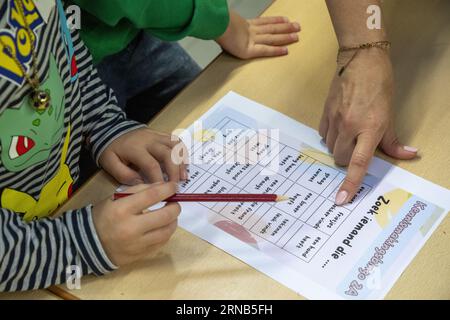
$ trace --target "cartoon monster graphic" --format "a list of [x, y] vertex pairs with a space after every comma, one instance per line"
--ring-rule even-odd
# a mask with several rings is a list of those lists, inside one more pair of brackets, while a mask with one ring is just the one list
[[[26, 169], [46, 162], [50, 156], [51, 149], [60, 143], [64, 128], [64, 89], [54, 57], [50, 55], [50, 64], [48, 76], [40, 88], [50, 91], [52, 99], [51, 104], [46, 110], [38, 111], [31, 106], [28, 98], [24, 99], [18, 108], [9, 108], [0, 115], [0, 128], [1, 156], [2, 165], [11, 172], [19, 172]], [[7, 188], [3, 190], [1, 197], [1, 206], [22, 214], [25, 221], [47, 216], [51, 213], [68, 198], [71, 192], [73, 181], [68, 167], [65, 163], [70, 139], [70, 125], [65, 136], [58, 172], [43, 186], [38, 200], [23, 192]]]

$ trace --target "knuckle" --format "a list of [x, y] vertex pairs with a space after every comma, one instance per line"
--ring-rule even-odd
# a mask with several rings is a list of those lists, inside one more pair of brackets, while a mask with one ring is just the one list
[[352, 100], [346, 97], [343, 97], [340, 101], [340, 103], [342, 107], [340, 110], [345, 113], [346, 113], [351, 109], [353, 104]]
[[168, 225], [173, 219], [173, 215], [171, 211], [166, 208], [164, 208], [160, 213], [160, 217], [161, 221], [164, 225]]
[[273, 25], [271, 25], [268, 29], [268, 33], [269, 33], [273, 34], [277, 32], [277, 27]]
[[164, 214], [165, 220], [167, 223], [167, 224], [175, 220], [178, 216], [181, 211], [181, 207], [180, 204], [174, 202], [167, 205], [166, 206], [164, 209]]
[[392, 136], [388, 141], [389, 144], [391, 145], [395, 145], [400, 144], [400, 142], [397, 136]]
[[366, 168], [369, 164], [369, 158], [364, 154], [360, 152], [354, 152], [354, 155], [353, 153], [352, 158], [350, 164], [355, 167], [360, 168]]
[[160, 187], [151, 187], [145, 190], [146, 196], [147, 197], [153, 201], [157, 200], [161, 200], [164, 196], [163, 195]]
[[385, 121], [380, 119], [379, 121], [378, 119], [374, 125], [374, 126], [376, 129], [377, 134], [381, 136], [382, 135], [387, 131], [388, 125]]
[[135, 143], [127, 143], [123, 145], [126, 145], [128, 150], [129, 150], [130, 153], [134, 153], [139, 152], [141, 151], [141, 147], [139, 146]]
[[335, 163], [337, 166], [344, 167], [348, 165], [349, 163], [349, 158], [347, 156], [343, 155], [335, 155]]
[[174, 231], [173, 229], [168, 226], [160, 230], [159, 235], [158, 233], [157, 241], [161, 243], [164, 243], [168, 241], [172, 235]]
[[127, 184], [131, 184], [132, 181], [135, 180], [136, 177], [132, 174], [131, 174], [124, 172], [120, 172], [116, 173], [115, 177], [119, 182]]
[[328, 121], [331, 123], [338, 123], [340, 120], [341, 122], [341, 117], [342, 111], [337, 110], [333, 107], [329, 107], [331, 108], [328, 111], [327, 118], [328, 116]]
[[126, 180], [130, 178], [130, 175], [125, 172], [116, 172], [115, 174], [116, 178], [120, 181]]
[[125, 206], [117, 206], [114, 210], [115, 216], [120, 217], [125, 216], [128, 212], [127, 208], [123, 207]]
[[249, 49], [244, 52], [240, 53], [238, 56], [240, 59], [247, 60], [251, 58], [252, 56], [252, 49]]
[[371, 117], [367, 119], [367, 128], [376, 132], [380, 132], [380, 131], [384, 130], [384, 126], [382, 120], [375, 117]]
[[172, 146], [174, 142], [170, 140], [170, 138], [165, 142], [168, 144], [163, 143], [162, 142], [160, 146], [161, 148], [164, 152], [164, 154], [170, 154], [170, 151], [171, 153], [173, 147]]
[[160, 167], [159, 163], [155, 160], [151, 160], [153, 161], [148, 161], [147, 166], [148, 170], [153, 171], [161, 170], [160, 169]]
[[295, 25], [296, 24], [290, 23], [288, 25], [287, 23], [286, 31], [289, 32], [293, 32], [297, 31], [297, 29]]
[[132, 240], [134, 235], [133, 229], [130, 226], [126, 225], [121, 227], [120, 228], [117, 237], [117, 239], [121, 242], [128, 242]]
[[177, 184], [173, 182], [165, 182], [167, 183], [159, 184], [159, 185], [148, 188], [146, 191], [148, 197], [154, 200], [162, 200], [176, 192]]
[[140, 257], [145, 250], [146, 249], [142, 244], [130, 247], [129, 248], [129, 254], [132, 254], [130, 255], [135, 256]]
[[167, 189], [166, 189], [169, 194], [171, 195], [175, 193], [176, 193], [177, 189], [177, 184], [174, 182], [167, 182], [165, 185]]
[[345, 129], [352, 128], [354, 128], [358, 122], [354, 116], [348, 112], [342, 111], [341, 110], [338, 114], [339, 119], [341, 120], [342, 124]]
[[355, 189], [359, 188], [359, 183], [358, 183], [352, 179], [347, 177], [346, 177], [344, 181], [344, 183], [347, 188], [348, 189], [353, 190], [357, 190]]

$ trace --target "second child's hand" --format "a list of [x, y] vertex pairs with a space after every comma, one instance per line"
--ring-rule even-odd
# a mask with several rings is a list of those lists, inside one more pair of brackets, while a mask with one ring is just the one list
[[188, 178], [185, 162], [176, 160], [172, 158], [172, 150], [181, 143], [180, 141], [172, 138], [171, 135], [158, 132], [145, 128], [135, 130], [131, 131], [115, 139], [101, 154], [98, 161], [101, 167], [118, 181], [122, 184], [131, 185], [142, 184], [145, 180], [152, 182], [164, 182], [163, 171], [166, 172], [170, 181], [177, 182]]
[[298, 34], [301, 28], [297, 22], [290, 22], [288, 18], [284, 17], [263, 17], [247, 20], [231, 10], [230, 15], [230, 21], [227, 29], [223, 35], [215, 40], [221, 47], [230, 54], [242, 59], [249, 59], [261, 57], [265, 57], [280, 56], [288, 54], [287, 45], [297, 42], [299, 39]]

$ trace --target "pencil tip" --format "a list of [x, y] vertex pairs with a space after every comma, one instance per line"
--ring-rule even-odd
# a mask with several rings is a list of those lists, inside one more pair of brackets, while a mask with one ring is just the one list
[[289, 197], [284, 195], [278, 195], [276, 201], [279, 202], [289, 200]]

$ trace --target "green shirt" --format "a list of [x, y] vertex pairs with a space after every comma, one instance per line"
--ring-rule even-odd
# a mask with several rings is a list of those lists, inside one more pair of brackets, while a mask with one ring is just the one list
[[125, 48], [134, 38], [140, 30], [144, 30], [163, 40], [170, 41], [176, 41], [188, 36], [204, 39], [215, 39], [224, 33], [229, 23], [229, 14], [226, 0], [69, 0], [73, 3], [81, 7], [81, 37], [91, 52], [95, 62], [100, 62], [104, 57], [118, 52]]

